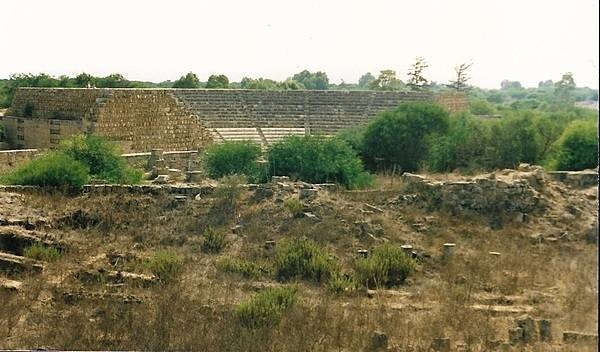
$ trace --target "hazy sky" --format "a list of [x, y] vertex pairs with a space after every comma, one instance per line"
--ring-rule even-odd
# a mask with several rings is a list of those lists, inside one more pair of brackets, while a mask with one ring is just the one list
[[178, 78], [191, 70], [204, 82], [211, 73], [224, 73], [234, 82], [245, 76], [282, 80], [304, 69], [325, 71], [332, 82], [356, 82], [363, 73], [370, 72], [376, 76], [381, 69], [394, 69], [401, 80], [406, 80], [406, 73], [416, 57], [423, 56], [429, 65], [425, 77], [444, 84], [455, 76], [454, 67], [463, 62], [472, 62], [470, 84], [488, 88], [499, 88], [502, 79], [517, 80], [531, 88], [543, 79], [559, 80], [563, 72], [572, 71], [578, 86], [598, 87], [599, 25], [597, 0], [435, 0], [357, 1], [309, 0], [195, 1], [105, 0], [93, 1], [71, 0], [9, 0], [0, 2], [0, 79], [19, 72], [75, 75], [84, 72], [103, 76], [117, 72], [132, 80], [160, 81]]

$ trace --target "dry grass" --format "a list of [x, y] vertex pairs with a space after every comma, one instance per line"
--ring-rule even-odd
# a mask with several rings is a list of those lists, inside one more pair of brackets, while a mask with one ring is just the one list
[[[515, 317], [525, 312], [536, 318], [552, 318], [555, 341], [552, 345], [535, 343], [528, 347], [530, 351], [595, 350], [595, 346], [571, 347], [559, 344], [563, 330], [597, 331], [597, 246], [587, 244], [577, 236], [579, 225], [563, 223], [551, 225], [542, 215], [524, 224], [507, 221], [501, 230], [492, 230], [486, 217], [454, 217], [442, 212], [429, 212], [419, 207], [392, 207], [386, 202], [403, 188], [400, 179], [388, 177], [379, 181], [379, 191], [322, 194], [317, 200], [304, 202], [303, 210], [316, 214], [320, 221], [291, 217], [284, 204], [271, 201], [254, 203], [247, 192], [218, 194], [213, 198], [177, 202], [170, 196], [100, 196], [26, 195], [23, 207], [10, 210], [49, 219], [48, 230], [69, 244], [69, 249], [55, 262], [48, 264], [43, 274], [19, 278], [25, 283], [19, 294], [0, 292], [0, 348], [110, 349], [268, 351], [342, 351], [369, 350], [372, 333], [380, 330], [389, 336], [391, 346], [398, 351], [428, 351], [433, 338], [448, 336], [458, 351], [498, 350], [496, 340], [506, 341]], [[369, 249], [386, 241], [395, 245], [410, 243], [421, 257], [414, 273], [403, 286], [368, 294], [363, 289], [340, 295], [331, 294], [325, 286], [299, 281], [298, 301], [274, 327], [247, 329], [235, 318], [235, 307], [266, 287], [278, 286], [273, 273], [267, 270], [259, 274], [233, 275], [218, 268], [225, 259], [252, 262], [265, 268], [273, 267], [274, 256], [263, 250], [264, 241], [306, 236], [335, 257], [342, 271], [352, 274], [357, 249]], [[134, 286], [86, 285], [71, 274], [82, 268], [121, 270], [151, 274], [143, 263], [160, 250], [168, 250], [183, 259], [183, 272], [173, 283], [145, 288]], [[202, 253], [202, 232], [209, 226], [226, 235], [228, 245], [218, 255]], [[552, 242], [535, 243], [529, 236], [536, 233], [553, 234], [558, 229], [569, 228], [573, 236]], [[104, 297], [65, 301], [63, 292], [104, 292]], [[441, 260], [442, 243], [456, 242], [456, 254], [450, 262]], [[361, 236], [360, 222], [370, 223], [374, 238]], [[111, 263], [106, 253], [120, 253], [126, 260]], [[381, 208], [383, 212], [369, 212], [364, 203]], [[241, 225], [234, 236], [230, 228], [235, 225]], [[414, 223], [425, 223], [425, 228], [415, 229]], [[129, 302], [132, 295], [142, 303]], [[77, 211], [85, 215], [72, 220]]]

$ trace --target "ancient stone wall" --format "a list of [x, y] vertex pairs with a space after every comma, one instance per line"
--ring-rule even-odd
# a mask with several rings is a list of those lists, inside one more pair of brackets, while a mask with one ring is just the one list
[[147, 151], [157, 147], [166, 150], [189, 150], [198, 148], [212, 141], [212, 135], [207, 128], [266, 128], [302, 129], [307, 133], [317, 133], [332, 134], [343, 128], [351, 127], [366, 123], [380, 112], [396, 107], [400, 103], [410, 101], [434, 101], [451, 111], [466, 109], [467, 102], [464, 94], [454, 93], [440, 96], [424, 93], [357, 91], [308, 91], [217, 90], [195, 89], [81, 89], [19, 88], [5, 119], [7, 137], [13, 146], [21, 148], [52, 148], [64, 137], [77, 132], [94, 132], [121, 143], [124, 152]]
[[170, 90], [148, 89], [113, 89], [107, 99], [99, 109], [94, 122], [92, 131], [120, 143], [123, 151], [147, 151], [157, 147], [166, 150], [185, 150], [196, 149], [212, 140], [212, 136], [202, 125], [201, 120], [191, 114], [182, 104], [177, 101]]
[[30, 160], [35, 156], [39, 155], [39, 151], [36, 149], [23, 149], [21, 150], [0, 150], [0, 173], [8, 171]]
[[[184, 171], [193, 171], [199, 169], [199, 152], [195, 150], [193, 151], [167, 151], [162, 154], [168, 168], [177, 169]], [[131, 153], [122, 155], [128, 163], [130, 165], [137, 168], [147, 170], [151, 170], [151, 152], [144, 152], [142, 153]]]
[[55, 88], [19, 88], [15, 93], [12, 103], [5, 115], [29, 118], [60, 119], [63, 120], [81, 120], [90, 114], [90, 110], [96, 103], [97, 99], [101, 100], [103, 96], [107, 94], [109, 90], [101, 89], [81, 89], [75, 88], [71, 89]]
[[85, 130], [85, 120], [69, 120], [38, 118], [24, 118], [20, 117], [6, 116], [3, 120], [7, 141], [13, 146], [17, 148], [30, 148], [51, 149], [55, 148], [59, 145], [61, 140], [74, 134], [81, 133]]

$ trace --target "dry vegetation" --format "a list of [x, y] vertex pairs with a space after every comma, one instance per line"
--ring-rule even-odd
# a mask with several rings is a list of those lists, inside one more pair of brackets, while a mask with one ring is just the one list
[[[427, 211], [417, 206], [400, 206], [389, 201], [403, 190], [401, 179], [389, 177], [380, 181], [380, 191], [320, 192], [315, 200], [300, 200], [302, 209], [285, 198], [255, 201], [251, 192], [238, 189], [234, 183], [209, 198], [178, 200], [168, 195], [118, 195], [0, 194], [0, 219], [6, 219], [0, 231], [45, 235], [46, 242], [62, 244], [60, 257], [44, 263], [43, 273], [0, 272], [0, 279], [23, 282], [18, 290], [0, 289], [0, 348], [274, 351], [341, 351], [370, 350], [376, 331], [388, 335], [390, 349], [400, 351], [429, 351], [434, 338], [449, 337], [454, 350], [592, 351], [596, 345], [564, 345], [561, 336], [566, 329], [597, 334], [597, 245], [586, 242], [586, 233], [597, 216], [597, 189], [573, 189], [550, 182], [545, 188], [550, 207], [521, 222], [506, 214], [482, 214], [470, 216], [453, 216], [441, 211]], [[385, 242], [397, 245], [412, 244], [418, 256], [415, 271], [401, 286], [370, 291], [360, 287], [335, 293], [326, 286], [312, 281], [278, 282], [274, 273], [275, 252], [264, 251], [265, 240], [276, 241], [276, 251], [287, 240], [306, 236], [332, 256], [341, 273], [353, 275], [358, 249], [368, 249]], [[242, 320], [237, 306], [269, 288], [296, 286], [295, 304], [282, 308], [280, 320], [273, 320], [272, 324], [250, 328]], [[524, 314], [552, 320], [554, 341], [514, 346], [503, 345], [516, 317]], [[443, 243], [456, 243], [456, 255], [447, 262], [440, 257]], [[500, 229], [490, 228], [491, 215], [503, 219]], [[16, 247], [3, 241], [1, 251], [9, 252]], [[205, 243], [219, 238], [224, 235], [219, 246]], [[305, 211], [318, 218], [297, 216]], [[578, 209], [568, 214], [569, 205]]]

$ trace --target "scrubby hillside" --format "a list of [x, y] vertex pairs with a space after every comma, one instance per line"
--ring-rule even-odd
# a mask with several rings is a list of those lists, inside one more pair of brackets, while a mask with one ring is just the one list
[[[162, 188], [116, 186], [99, 193], [84, 193], [76, 195], [46, 194], [17, 187], [0, 189], [0, 348], [280, 351], [383, 350], [405, 351], [450, 350], [596, 350], [594, 336], [568, 334], [563, 342], [563, 331], [597, 334], [597, 184], [586, 185], [583, 176], [564, 175], [569, 184], [553, 179], [539, 168], [523, 166], [520, 171], [510, 170], [470, 178], [435, 175], [379, 179], [380, 189], [369, 191], [344, 191], [290, 182], [282, 177], [272, 184], [241, 186], [234, 177], [217, 187], [206, 187], [201, 195], [174, 195], [170, 186]], [[404, 272], [386, 271], [383, 264], [408, 269]]]

